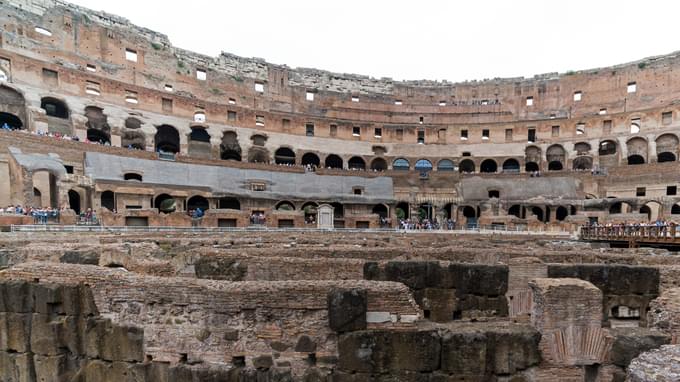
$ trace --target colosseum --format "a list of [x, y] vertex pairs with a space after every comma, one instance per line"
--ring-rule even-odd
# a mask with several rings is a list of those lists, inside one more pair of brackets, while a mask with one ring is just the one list
[[181, 382], [185, 381], [272, 382], [449, 382], [458, 381], [537, 382], [680, 381], [680, 233], [675, 233], [679, 217], [680, 52], [604, 68], [467, 82], [404, 81], [286, 66], [224, 53], [212, 58], [173, 46], [163, 34], [133, 24], [124, 18], [57, 0], [0, 0], [0, 382]]

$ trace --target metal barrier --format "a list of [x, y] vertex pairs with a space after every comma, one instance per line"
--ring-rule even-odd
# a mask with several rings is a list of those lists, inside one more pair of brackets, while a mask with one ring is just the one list
[[632, 225], [600, 226], [585, 226], [580, 228], [580, 238], [584, 240], [598, 241], [622, 241], [645, 242], [680, 242], [679, 232], [675, 224], [667, 225], [648, 225], [644, 226]]
[[395, 233], [418, 234], [432, 233], [439, 234], [491, 234], [526, 235], [570, 236], [571, 232], [561, 231], [533, 231], [516, 229], [510, 230], [496, 226], [477, 226], [469, 228], [449, 230], [443, 229], [420, 229], [422, 230], [395, 228], [336, 228], [330, 229], [308, 228], [278, 228], [254, 225], [247, 227], [185, 227], [163, 226], [101, 226], [79, 225], [11, 225], [10, 232], [105, 232], [109, 233], [128, 232], [175, 232], [198, 233], [243, 232], [335, 232], [358, 233]]

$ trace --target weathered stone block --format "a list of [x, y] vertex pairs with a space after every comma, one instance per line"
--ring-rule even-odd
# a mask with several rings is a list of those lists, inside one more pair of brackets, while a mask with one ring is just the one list
[[441, 268], [438, 262], [414, 261], [404, 261], [402, 262], [388, 262], [385, 266], [384, 272], [386, 281], [391, 281], [400, 282], [406, 285], [413, 290], [422, 289], [428, 287], [438, 287], [440, 283], [440, 276]]
[[87, 251], [65, 251], [63, 255], [60, 257], [59, 261], [63, 263], [75, 264], [92, 265], [99, 265], [100, 255], [93, 251], [89, 250]]
[[457, 300], [454, 289], [426, 288], [414, 292], [414, 297], [419, 306], [426, 312], [426, 318], [429, 314], [429, 320], [436, 322], [446, 322], [451, 321], [453, 317], [453, 313], [457, 308]]
[[302, 335], [298, 340], [298, 341], [295, 347], [295, 351], [298, 352], [312, 353], [316, 351], [317, 345], [310, 337], [306, 335]]
[[462, 333], [448, 332], [442, 336], [442, 347], [441, 370], [461, 377], [472, 378], [479, 378], [486, 375], [487, 365], [487, 338], [485, 334], [477, 332], [467, 333]]
[[331, 329], [337, 332], [343, 332], [366, 329], [367, 324], [366, 320], [367, 304], [367, 294], [366, 290], [356, 289], [334, 289], [329, 292], [327, 296], [328, 307], [329, 325]]
[[247, 265], [242, 263], [235, 259], [212, 257], [205, 256], [198, 259], [194, 264], [195, 273], [197, 278], [220, 280], [239, 281], [245, 280], [247, 273]]
[[599, 264], [589, 264], [567, 265], [550, 264], [548, 267], [548, 277], [553, 278], [576, 278], [588, 281], [600, 289], [604, 294], [621, 295], [637, 294], [646, 295], [659, 295], [660, 274], [658, 268], [640, 266]]
[[671, 340], [670, 336], [656, 330], [641, 328], [622, 328], [618, 329], [611, 329], [610, 331], [614, 336], [614, 341], [610, 353], [611, 363], [626, 368], [632, 360], [640, 354], [647, 351], [661, 347], [662, 345], [669, 344]]
[[508, 287], [508, 277], [509, 271], [507, 266], [501, 265], [489, 265], [469, 264], [455, 263], [449, 265], [448, 270], [451, 285], [442, 285], [442, 287], [447, 287], [456, 289], [456, 294], [459, 296], [470, 294], [474, 295], [495, 296], [505, 295]]

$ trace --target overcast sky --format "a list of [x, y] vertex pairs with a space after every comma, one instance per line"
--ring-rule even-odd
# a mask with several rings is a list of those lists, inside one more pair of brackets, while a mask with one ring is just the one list
[[405, 1], [351, 0], [334, 1], [326, 0], [271, 1], [257, 0], [222, 1], [194, 0], [189, 2], [176, 0], [71, 0], [77, 4], [126, 17], [134, 23], [165, 34], [175, 46], [214, 56], [223, 51], [247, 57], [261, 57], [269, 62], [296, 67], [311, 67], [333, 71], [399, 79], [423, 79], [459, 81], [500, 77], [532, 76], [537, 74], [608, 66], [680, 50], [680, 3], [668, 0], [485, 0], [452, 1], [416, 0]]

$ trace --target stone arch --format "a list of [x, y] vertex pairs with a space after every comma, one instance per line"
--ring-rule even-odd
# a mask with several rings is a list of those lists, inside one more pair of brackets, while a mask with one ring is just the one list
[[678, 203], [674, 203], [671, 209], [671, 214], [675, 215], [680, 214], [680, 204]]
[[320, 165], [320, 158], [314, 153], [308, 152], [303, 155], [301, 159], [301, 163], [304, 167], [308, 165], [314, 167], [319, 167]]
[[455, 165], [453, 161], [449, 159], [443, 159], [438, 162], [437, 167], [437, 171], [454, 171], [455, 169]]
[[410, 164], [408, 160], [404, 158], [398, 158], [394, 160], [392, 166], [394, 171], [395, 170], [401, 170], [406, 171], [410, 170]]
[[295, 210], [295, 206], [292, 202], [288, 201], [280, 201], [275, 205], [275, 209], [277, 210], [286, 211], [293, 211]]
[[281, 147], [275, 151], [275, 156], [274, 156], [276, 164], [281, 164], [294, 165], [296, 161], [296, 154], [291, 148], [287, 147]]
[[619, 201], [612, 204], [609, 208], [609, 213], [611, 214], [630, 213], [632, 210], [632, 206], [628, 203]]
[[193, 157], [202, 158], [206, 159], [211, 158], [212, 154], [212, 147], [210, 142], [211, 138], [206, 128], [202, 126], [192, 126], [188, 138], [188, 154]]
[[568, 215], [569, 215], [569, 211], [566, 207], [562, 206], [558, 206], [555, 213], [555, 217], [557, 221], [561, 221], [565, 220]]
[[604, 140], [599, 143], [598, 151], [598, 155], [601, 156], [616, 155], [617, 153], [617, 143], [613, 140]]
[[154, 199], [154, 208], [156, 208], [162, 213], [169, 213], [177, 211], [177, 204], [175, 199], [171, 195], [164, 193], [157, 195]]
[[421, 172], [429, 172], [433, 169], [433, 165], [432, 164], [429, 160], [425, 159], [420, 159], [418, 160], [417, 160], [414, 167], [416, 171]]
[[502, 165], [503, 172], [512, 173], [519, 173], [520, 171], [520, 165], [519, 163], [516, 159], [510, 158], [506, 160], [505, 160]]
[[373, 159], [370, 166], [371, 170], [378, 171], [383, 171], [387, 170], [387, 163], [384, 158], [380, 157], [378, 157]]
[[253, 163], [270, 163], [270, 156], [269, 152], [266, 148], [258, 146], [251, 146], [248, 152], [248, 162]]
[[10, 87], [0, 85], [0, 128], [6, 124], [10, 129], [15, 130], [27, 128], [26, 121], [26, 109], [24, 96], [18, 91]]
[[525, 212], [526, 214], [525, 208], [520, 205], [516, 204], [510, 207], [507, 214], [510, 215], [523, 219], [525, 216]]
[[141, 120], [137, 119], [139, 118], [134, 117], [130, 117], [126, 118], [125, 123], [124, 121], [125, 128], [134, 130], [139, 129], [141, 128], [142, 124]]
[[402, 219], [408, 219], [410, 216], [410, 206], [408, 202], [400, 202], [396, 204], [395, 209], [395, 214], [397, 218]]
[[[537, 167], [541, 167], [538, 165], [541, 163], [542, 157], [542, 151], [539, 147], [534, 145], [530, 145], [525, 148], [525, 163], [531, 163], [531, 162], [535, 163]], [[534, 170], [537, 171], [539, 170]]]
[[525, 171], [528, 172], [535, 172], [540, 170], [538, 163], [534, 162], [526, 162], [525, 165]]
[[325, 158], [324, 165], [326, 168], [337, 169], [342, 169], [343, 167], [343, 159], [339, 156], [334, 154], [330, 154]]
[[572, 168], [575, 170], [591, 170], [593, 166], [593, 161], [591, 157], [589, 156], [579, 156], [573, 160]]
[[531, 208], [531, 213], [535, 216], [538, 221], [544, 221], [544, 209], [538, 206], [534, 206], [532, 207]]
[[474, 162], [470, 159], [463, 159], [459, 164], [459, 172], [462, 173], [474, 173], [476, 167]]
[[163, 152], [177, 154], [180, 150], [180, 138], [178, 130], [174, 127], [170, 125], [162, 125], [157, 127], [157, 131], [154, 138], [155, 146], [155, 151], [159, 152]]
[[647, 215], [649, 221], [654, 221], [661, 217], [662, 215], [663, 208], [662, 204], [657, 201], [649, 201], [640, 207], [639, 213]]
[[660, 135], [656, 140], [657, 162], [669, 162], [677, 160], [678, 149], [678, 145], [679, 141], [677, 136], [669, 133]]
[[566, 152], [562, 145], [557, 144], [549, 146], [546, 152], [546, 159], [548, 163], [548, 170], [555, 171], [561, 170], [565, 167], [566, 157]]
[[251, 139], [253, 146], [255, 146], [264, 147], [268, 138], [266, 135], [262, 134], [253, 134], [250, 139]]
[[227, 209], [240, 210], [241, 208], [240, 202], [237, 198], [231, 197], [223, 197], [218, 199], [218, 208], [221, 209]]
[[579, 142], [574, 145], [574, 151], [575, 151], [577, 155], [586, 155], [590, 153], [591, 149], [591, 145], [587, 142]]
[[389, 215], [389, 208], [384, 204], [375, 204], [372, 209], [372, 214], [376, 214], [380, 216], [380, 218], [386, 219]]
[[498, 168], [497, 162], [495, 160], [491, 159], [486, 159], [480, 163], [480, 172], [483, 173], [496, 173]]
[[225, 131], [222, 137], [220, 147], [220, 159], [227, 160], [242, 161], [242, 151], [240, 145], [238, 141], [238, 136], [236, 132], [232, 131]]
[[96, 106], [87, 106], [85, 109], [85, 116], [87, 119], [86, 125], [87, 129], [87, 139], [92, 142], [97, 142], [103, 144], [110, 144], [111, 140], [110, 136], [111, 132], [111, 129], [109, 124], [107, 115], [103, 113], [103, 109]]
[[140, 131], [132, 130], [124, 130], [121, 135], [121, 146], [127, 148], [142, 150], [146, 150], [146, 137], [144, 133]]
[[208, 199], [200, 195], [194, 195], [187, 200], [187, 210], [190, 211], [197, 210], [195, 209], [200, 208], [204, 211], [208, 210], [210, 207]]
[[353, 156], [355, 157], [351, 157], [348, 161], [348, 168], [350, 169], [354, 169], [365, 170], [366, 166], [364, 159], [358, 156]]
[[631, 165], [643, 164], [647, 162], [648, 158], [648, 145], [647, 140], [641, 137], [634, 137], [625, 142], [628, 150], [628, 164]]
[[52, 97], [43, 97], [41, 100], [41, 108], [45, 111], [47, 116], [62, 119], [69, 119], [70, 113], [69, 109], [65, 101]]

